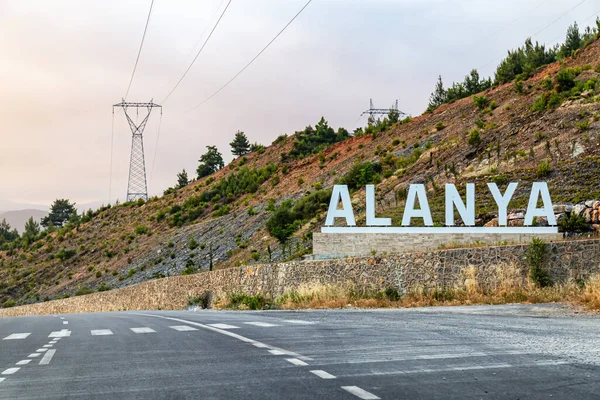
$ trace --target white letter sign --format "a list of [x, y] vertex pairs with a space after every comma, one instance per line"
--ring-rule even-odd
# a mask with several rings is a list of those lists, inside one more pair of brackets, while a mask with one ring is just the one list
[[[335, 218], [345, 218], [347, 226], [354, 226], [356, 225], [349, 193], [347, 185], [334, 185], [327, 215], [326, 222], [326, 226], [333, 226]], [[342, 209], [337, 209], [340, 199], [342, 203]]]
[[375, 185], [366, 185], [366, 226], [391, 226], [391, 218], [377, 218], [375, 215]]
[[464, 204], [454, 184], [446, 184], [445, 189], [445, 199], [446, 207], [445, 209], [446, 225], [451, 226], [455, 225], [454, 218], [454, 206], [456, 208], [463, 221], [465, 226], [475, 226], [475, 185], [469, 182], [466, 186], [466, 199], [467, 205]]
[[[405, 208], [402, 220], [402, 226], [409, 226], [412, 218], [423, 218], [424, 224], [426, 226], [433, 226], [432, 216], [430, 210], [424, 185], [422, 184], [410, 184]], [[415, 201], [418, 196], [419, 206], [420, 204], [421, 209], [415, 209]]]

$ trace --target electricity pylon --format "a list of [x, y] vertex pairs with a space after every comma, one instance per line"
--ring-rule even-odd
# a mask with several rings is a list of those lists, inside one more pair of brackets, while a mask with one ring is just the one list
[[372, 99], [370, 99], [370, 106], [368, 110], [364, 111], [361, 115], [361, 116], [365, 115], [369, 115], [369, 120], [373, 120], [374, 122], [374, 116], [377, 115], [385, 115], [389, 114], [390, 111], [394, 110], [398, 112], [399, 116], [403, 116], [406, 115], [406, 114], [398, 109], [398, 100], [395, 101], [395, 107], [394, 105], [388, 109], [379, 109], [374, 107]]
[[[113, 114], [114, 112], [114, 107], [119, 107], [123, 108], [126, 118], [132, 132], [132, 142], [128, 183], [126, 202], [135, 201], [139, 199], [148, 200], [147, 182], [145, 164], [143, 141], [143, 133], [149, 118], [152, 109], [157, 107], [161, 109], [162, 115], [162, 106], [155, 104], [152, 100], [148, 103], [135, 103], [127, 102], [123, 99], [121, 103], [113, 105]], [[140, 108], [147, 108], [147, 113], [139, 125], [132, 120], [128, 113], [128, 108], [135, 108], [137, 114]]]

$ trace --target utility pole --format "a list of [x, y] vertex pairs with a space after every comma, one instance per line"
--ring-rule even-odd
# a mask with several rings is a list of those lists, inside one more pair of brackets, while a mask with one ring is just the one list
[[398, 100], [395, 101], [395, 105], [393, 105], [388, 109], [381, 109], [375, 108], [372, 99], [370, 99], [370, 106], [368, 110], [364, 111], [361, 115], [361, 116], [365, 115], [369, 115], [369, 120], [374, 121], [374, 116], [377, 115], [388, 115], [390, 111], [394, 110], [398, 112], [399, 116], [403, 116], [407, 114], [403, 112], [398, 109]]
[[[126, 202], [135, 201], [139, 199], [148, 200], [147, 180], [146, 175], [143, 141], [143, 133], [149, 118], [151, 112], [153, 108], [160, 108], [162, 116], [162, 106], [155, 104], [152, 100], [148, 103], [138, 103], [126, 102], [122, 98], [122, 102], [114, 105], [112, 107], [122, 107], [132, 133], [132, 142], [128, 183]], [[146, 108], [147, 113], [139, 125], [132, 120], [128, 112], [130, 108], [135, 108], [138, 115], [140, 108]]]

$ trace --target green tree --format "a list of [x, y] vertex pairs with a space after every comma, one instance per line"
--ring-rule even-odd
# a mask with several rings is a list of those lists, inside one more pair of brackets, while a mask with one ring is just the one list
[[3, 219], [0, 223], [0, 245], [11, 242], [18, 238], [20, 236], [19, 235], [16, 229], [11, 229], [11, 228], [10, 224], [5, 220], [7, 219]]
[[189, 183], [187, 172], [183, 168], [182, 172], [178, 173], [177, 176], [177, 188], [182, 188], [188, 185]]
[[40, 232], [40, 224], [33, 219], [33, 217], [30, 217], [25, 224], [25, 229], [23, 235], [23, 239], [24, 239], [29, 243], [33, 242], [36, 239]]
[[41, 224], [43, 227], [47, 227], [51, 226], [61, 227], [68, 221], [77, 217], [77, 212], [75, 208], [75, 203], [71, 204], [68, 199], [57, 199], [51, 206], [50, 214], [42, 219]]
[[292, 202], [289, 199], [276, 208], [276, 209], [267, 221], [266, 226], [267, 231], [280, 242], [280, 244], [284, 245], [297, 229], [297, 214], [292, 209]]
[[562, 47], [561, 50], [562, 55], [567, 57], [572, 55], [573, 53], [581, 47], [582, 40], [577, 23], [572, 24], [567, 30], [565, 42]]
[[243, 131], [237, 131], [235, 135], [234, 140], [230, 143], [232, 154], [236, 156], [242, 156], [250, 152], [250, 143], [247, 138]]
[[399, 121], [399, 117], [400, 115], [398, 110], [394, 108], [390, 108], [388, 115], [388, 119], [391, 124], [397, 123]]
[[212, 174], [220, 169], [224, 167], [224, 162], [221, 154], [218, 150], [216, 146], [206, 146], [208, 150], [206, 153], [201, 156], [199, 161], [200, 163], [197, 169], [198, 178], [202, 178]]
[[433, 110], [446, 102], [446, 91], [444, 88], [442, 79], [440, 75], [436, 84], [434, 90], [430, 96], [428, 110]]

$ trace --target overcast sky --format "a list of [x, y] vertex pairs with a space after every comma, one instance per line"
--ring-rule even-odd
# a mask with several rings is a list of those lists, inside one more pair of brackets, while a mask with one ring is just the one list
[[[424, 110], [438, 74], [448, 83], [461, 79], [474, 67], [483, 75], [491, 75], [508, 48], [514, 48], [571, 9], [577, 7], [533, 38], [547, 44], [562, 41], [567, 27], [576, 20], [583, 26], [592, 24], [600, 9], [600, 0], [415, 0], [314, 0], [280, 38], [232, 84], [207, 103], [188, 112], [240, 70], [302, 7], [307, 0], [233, 0], [219, 27], [181, 85], [164, 104], [158, 149], [156, 145], [159, 111], [152, 114], [144, 135], [150, 195], [158, 194], [175, 183], [177, 172], [185, 168], [192, 176], [206, 145], [217, 145], [227, 161], [231, 160], [229, 143], [237, 130], [245, 131], [250, 140], [269, 145], [279, 134], [297, 131], [325, 116], [332, 126], [353, 129], [367, 122], [359, 117], [372, 99], [377, 107], [387, 108], [398, 98], [401, 110], [416, 116]], [[10, 202], [47, 205], [57, 198], [67, 198], [80, 203], [109, 201], [112, 105], [119, 102], [126, 91], [149, 8], [150, 0], [0, 0], [0, 210], [18, 207]], [[146, 40], [128, 101], [161, 103], [183, 73], [227, 2], [220, 0], [155, 0]], [[122, 112], [115, 110], [112, 180], [112, 201], [126, 197], [131, 134]]]

